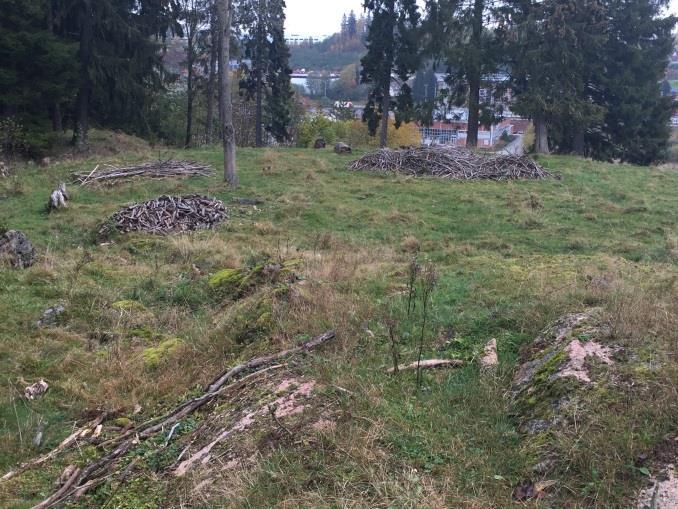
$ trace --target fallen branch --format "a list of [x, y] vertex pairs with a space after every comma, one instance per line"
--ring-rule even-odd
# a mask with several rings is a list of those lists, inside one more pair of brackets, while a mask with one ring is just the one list
[[95, 428], [103, 422], [107, 414], [104, 413], [84, 427], [77, 430], [61, 442], [60, 445], [48, 453], [38, 458], [23, 464], [15, 470], [9, 472], [2, 477], [0, 481], [6, 481], [30, 469], [40, 465], [54, 458], [60, 453], [67, 449], [76, 442], [76, 440], [86, 432]]
[[[73, 496], [79, 496], [87, 490], [101, 482], [102, 478], [107, 477], [119, 459], [142, 441], [170, 427], [216, 398], [241, 387], [253, 378], [273, 369], [277, 369], [282, 366], [269, 366], [274, 362], [283, 358], [308, 351], [318, 347], [336, 337], [335, 331], [330, 331], [322, 335], [293, 348], [271, 355], [257, 358], [229, 369], [206, 388], [204, 394], [180, 405], [160, 419], [155, 419], [123, 434], [118, 440], [105, 442], [109, 445], [119, 441], [117, 446], [109, 453], [79, 470], [75, 480], [69, 478], [68, 489], [62, 488], [33, 509], [45, 509], [62, 502]], [[252, 372], [247, 376], [228, 385], [226, 383], [245, 372]], [[79, 431], [75, 436], [74, 440], [83, 431]]]
[[65, 493], [69, 491], [77, 480], [80, 474], [81, 470], [76, 468], [60, 489], [58, 490], [49, 497], [42, 502], [33, 507], [32, 509], [45, 509], [58, 502], [61, 500]]
[[213, 174], [213, 169], [206, 165], [193, 161], [177, 161], [169, 160], [167, 161], [157, 161], [125, 167], [118, 167], [107, 164], [106, 168], [99, 171], [99, 165], [90, 173], [81, 172], [73, 174], [74, 181], [82, 186], [99, 182], [110, 181], [121, 179], [128, 179], [137, 177], [156, 178], [162, 178], [188, 176], [209, 176]]
[[[418, 368], [425, 369], [433, 369], [446, 367], [451, 368], [460, 367], [464, 365], [463, 361], [454, 359], [448, 360], [433, 359], [431, 360], [425, 360], [420, 363], [414, 362], [410, 364], [398, 366], [398, 372], [403, 371], [408, 371], [417, 370]], [[397, 371], [393, 368], [389, 368], [386, 373], [393, 374]]]

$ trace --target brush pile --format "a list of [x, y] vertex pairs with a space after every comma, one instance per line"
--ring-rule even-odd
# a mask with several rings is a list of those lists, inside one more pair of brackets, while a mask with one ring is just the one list
[[122, 233], [137, 232], [142, 232], [162, 235], [204, 229], [210, 229], [228, 218], [227, 210], [223, 202], [198, 195], [181, 197], [162, 196], [156, 199], [147, 202], [134, 204], [115, 213], [99, 231], [99, 236], [105, 238], [115, 231]]
[[398, 173], [416, 177], [436, 177], [454, 180], [494, 180], [498, 181], [526, 179], [545, 179], [553, 176], [529, 157], [512, 155], [484, 155], [469, 150], [445, 147], [423, 147], [398, 150], [382, 149], [368, 154], [348, 166], [350, 170], [379, 172], [384, 173]]
[[91, 172], [77, 172], [73, 174], [74, 181], [82, 186], [122, 179], [129, 179], [138, 177], [153, 178], [161, 178], [195, 176], [209, 176], [213, 174], [213, 168], [194, 161], [179, 161], [169, 160], [167, 161], [156, 161], [133, 166], [119, 167], [108, 165], [103, 167], [98, 166]]

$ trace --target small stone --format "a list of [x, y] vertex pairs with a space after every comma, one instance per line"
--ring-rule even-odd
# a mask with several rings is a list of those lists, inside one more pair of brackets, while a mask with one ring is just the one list
[[24, 394], [26, 399], [33, 400], [44, 395], [48, 390], [49, 386], [45, 380], [41, 379], [40, 381], [32, 385], [25, 388]]
[[484, 349], [484, 353], [480, 360], [480, 365], [482, 369], [491, 369], [495, 368], [498, 364], [497, 343], [497, 339], [493, 339], [488, 342]]
[[14, 268], [20, 269], [24, 269], [32, 266], [35, 260], [35, 249], [25, 234], [19, 231], [11, 230], [4, 233], [0, 238], [0, 264], [4, 261]]
[[40, 328], [47, 328], [56, 326], [58, 324], [59, 318], [65, 311], [65, 306], [59, 304], [45, 310], [41, 318], [36, 325]]

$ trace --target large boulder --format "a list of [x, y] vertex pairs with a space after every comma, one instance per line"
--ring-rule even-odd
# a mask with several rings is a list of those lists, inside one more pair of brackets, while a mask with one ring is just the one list
[[32, 266], [35, 260], [35, 249], [25, 234], [19, 231], [11, 230], [4, 233], [0, 238], [0, 264], [7, 263], [14, 268], [23, 269]]
[[604, 343], [609, 334], [609, 327], [601, 321], [601, 310], [593, 309], [585, 312], [566, 316], [549, 327], [531, 344], [524, 356], [524, 361], [520, 366], [513, 382], [513, 399], [521, 420], [522, 431], [531, 434], [538, 434], [560, 425], [567, 425], [570, 408], [578, 407], [581, 394], [592, 384], [605, 383], [617, 349]]

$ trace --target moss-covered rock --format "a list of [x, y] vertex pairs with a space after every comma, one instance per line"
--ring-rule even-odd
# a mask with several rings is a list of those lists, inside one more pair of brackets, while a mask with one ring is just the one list
[[167, 338], [160, 342], [157, 346], [144, 349], [142, 355], [144, 366], [149, 369], [156, 368], [177, 352], [183, 345], [183, 341], [178, 338]]
[[114, 310], [132, 312], [148, 312], [147, 308], [141, 303], [137, 301], [133, 300], [119, 300], [121, 301], [114, 302], [111, 306]]
[[221, 295], [228, 298], [240, 298], [261, 286], [268, 284], [290, 283], [298, 279], [296, 271], [304, 262], [300, 259], [294, 259], [281, 262], [268, 262], [260, 263], [249, 268], [238, 269], [232, 268], [223, 269], [210, 277], [209, 282], [210, 287]]

